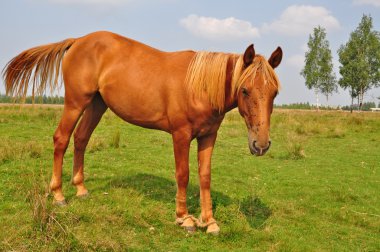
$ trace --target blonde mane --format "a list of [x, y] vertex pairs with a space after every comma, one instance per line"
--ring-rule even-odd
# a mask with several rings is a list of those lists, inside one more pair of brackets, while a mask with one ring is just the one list
[[262, 55], [256, 55], [251, 65], [244, 69], [243, 55], [201, 51], [196, 53], [189, 66], [185, 81], [190, 91], [198, 97], [205, 93], [207, 94], [210, 103], [212, 107], [220, 111], [224, 110], [225, 98], [225, 91], [227, 71], [227, 65], [229, 60], [233, 60], [233, 64], [231, 86], [231, 96], [235, 96], [237, 92], [250, 77], [252, 82], [254, 81], [257, 71], [260, 71], [264, 78], [265, 83], [273, 85], [279, 89], [280, 85], [279, 79], [273, 69]]

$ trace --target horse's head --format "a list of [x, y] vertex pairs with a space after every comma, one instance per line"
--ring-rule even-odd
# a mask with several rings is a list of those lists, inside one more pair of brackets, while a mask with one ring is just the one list
[[248, 142], [251, 153], [258, 156], [264, 155], [271, 145], [270, 134], [269, 136], [270, 126], [270, 119], [273, 108], [273, 103], [278, 91], [280, 83], [273, 69], [279, 65], [282, 59], [282, 51], [279, 46], [272, 54], [268, 61], [263, 57], [259, 55], [255, 55], [255, 51], [253, 45], [250, 45], [246, 50], [243, 56], [243, 68], [237, 95], [239, 112], [245, 120], [248, 130]]

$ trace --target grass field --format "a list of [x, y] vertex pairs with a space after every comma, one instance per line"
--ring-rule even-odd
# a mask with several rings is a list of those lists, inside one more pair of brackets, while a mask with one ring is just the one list
[[[63, 208], [54, 206], [47, 190], [51, 172], [53, 147], [52, 136], [61, 114], [61, 108], [23, 107], [0, 107], [0, 251], [80, 251], [84, 250], [107, 251], [334, 251], [380, 251], [380, 113], [355, 113], [275, 110], [272, 117], [272, 149], [262, 158], [253, 157], [248, 150], [245, 124], [236, 111], [228, 114], [220, 130], [213, 158], [212, 189], [214, 212], [221, 228], [220, 236], [210, 236], [200, 229], [190, 236], [174, 224], [175, 197], [174, 160], [170, 134], [144, 129], [125, 123], [110, 112], [106, 113], [90, 141], [85, 162], [86, 183], [91, 195], [85, 199], [77, 199], [70, 183], [73, 149], [72, 142], [65, 156], [64, 173], [64, 189], [69, 205]], [[196, 146], [194, 141], [191, 152], [191, 171], [188, 198], [190, 213], [199, 215], [199, 194], [196, 161]]]

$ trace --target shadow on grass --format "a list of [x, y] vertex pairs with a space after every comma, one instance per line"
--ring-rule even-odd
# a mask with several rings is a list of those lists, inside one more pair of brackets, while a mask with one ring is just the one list
[[249, 196], [242, 201], [240, 207], [241, 211], [245, 216], [248, 222], [252, 228], [258, 229], [262, 229], [265, 225], [266, 220], [267, 220], [272, 213], [270, 209], [266, 204], [262, 202], [260, 198], [256, 197]]
[[[127, 177], [122, 177], [114, 179], [107, 185], [112, 188], [131, 188], [139, 192], [149, 199], [162, 202], [166, 204], [173, 204], [174, 208], [176, 191], [177, 187], [175, 181], [149, 174], [140, 173], [135, 175]], [[240, 202], [240, 211], [241, 211], [245, 216], [249, 224], [252, 228], [259, 229], [263, 228], [265, 226], [265, 222], [271, 214], [271, 210], [257, 197], [249, 197]], [[199, 187], [189, 184], [187, 189], [188, 197], [187, 205], [190, 213], [200, 212], [199, 198]], [[233, 204], [231, 203], [239, 204], [237, 201], [222, 193], [216, 191], [212, 191], [213, 210], [215, 211], [219, 205], [224, 207]]]

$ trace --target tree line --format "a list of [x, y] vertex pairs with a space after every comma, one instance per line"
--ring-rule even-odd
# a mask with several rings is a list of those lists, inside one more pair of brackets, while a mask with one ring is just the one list
[[319, 107], [319, 94], [323, 94], [326, 97], [327, 101], [332, 94], [337, 91], [338, 85], [342, 88], [349, 91], [351, 98], [351, 105], [350, 107], [351, 113], [354, 108], [354, 100], [357, 99], [357, 106], [358, 110], [362, 110], [365, 93], [372, 88], [380, 86], [380, 32], [373, 30], [372, 17], [364, 14], [358, 26], [350, 35], [348, 42], [341, 45], [338, 50], [339, 62], [340, 62], [339, 71], [341, 78], [337, 80], [333, 67], [331, 51], [329, 47], [329, 42], [326, 37], [326, 29], [320, 26], [314, 28], [313, 33], [309, 35], [308, 50], [305, 54], [305, 65], [300, 74], [304, 77], [307, 88], [314, 90], [316, 96], [317, 106], [317, 110]]
[[[43, 95], [45, 96], [35, 96], [34, 98], [31, 96], [27, 96], [24, 101], [27, 104], [34, 104], [32, 103], [41, 104], [63, 104], [64, 102], [64, 97], [58, 96], [49, 96]], [[11, 103], [18, 102], [17, 98], [13, 98], [9, 96], [2, 94], [0, 94], [0, 103]]]
[[[274, 108], [289, 109], [298, 109], [309, 110], [313, 110], [317, 109], [317, 106], [308, 102], [302, 103], [301, 101], [301, 103], [281, 104], [274, 104]], [[322, 110], [342, 110], [349, 111], [353, 108], [349, 105], [345, 105], [347, 106], [320, 106], [319, 109]], [[371, 108], [376, 108], [376, 102], [363, 102], [362, 106], [361, 111], [371, 111]], [[353, 109], [358, 109], [358, 105], [354, 104]], [[379, 109], [380, 107], [380, 102], [377, 106]]]

